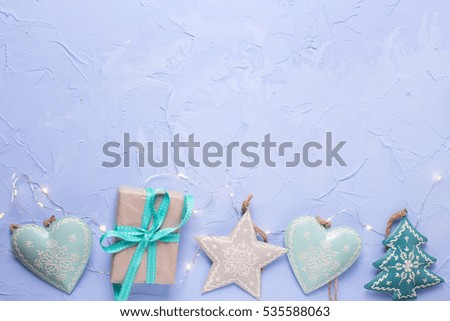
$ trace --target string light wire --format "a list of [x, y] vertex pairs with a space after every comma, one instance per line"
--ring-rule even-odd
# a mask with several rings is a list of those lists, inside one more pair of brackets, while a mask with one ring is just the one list
[[[39, 207], [54, 211], [60, 212], [65, 216], [69, 214], [64, 207], [52, 199], [49, 194], [49, 189], [36, 182], [32, 181], [27, 174], [18, 175], [14, 174], [12, 177], [12, 188], [10, 200], [5, 210], [0, 213], [0, 219], [3, 219], [13, 205], [17, 204], [16, 200], [19, 194], [17, 184], [22, 180], [26, 182], [33, 195], [33, 199]], [[335, 217], [343, 215], [348, 215], [357, 221], [361, 227], [368, 231], [373, 232], [384, 237], [384, 233], [380, 232], [371, 225], [363, 222], [362, 221], [357, 210], [353, 208], [346, 208], [330, 216], [326, 221], [331, 222]], [[433, 174], [433, 183], [424, 195], [417, 218], [416, 227], [420, 222], [426, 201], [433, 190], [450, 172], [442, 174]], [[183, 277], [174, 283], [183, 283], [187, 278], [195, 266], [201, 251], [199, 246], [197, 247], [192, 258], [186, 262]], [[171, 174], [162, 173], [150, 176], [145, 180], [143, 185], [145, 186], [155, 179], [160, 178], [173, 176], [196, 186], [187, 175], [181, 173]], [[228, 184], [223, 186], [229, 190], [228, 194], [233, 207], [236, 213], [241, 213], [237, 206], [238, 202], [235, 199], [235, 194]], [[90, 221], [97, 225], [101, 233], [105, 233], [107, 229], [105, 224], [101, 224], [91, 217], [83, 217], [83, 219]], [[48, 202], [55, 207], [49, 207], [45, 204], [36, 198], [36, 190], [39, 190]], [[267, 230], [266, 233], [268, 237], [284, 235], [285, 230], [281, 230], [273, 232]], [[111, 273], [97, 270], [87, 265], [86, 269], [91, 272], [107, 276]], [[212, 197], [206, 205], [204, 209], [194, 209], [193, 213], [197, 214], [206, 210], [213, 201]], [[5, 247], [5, 249], [12, 253], [13, 252]], [[355, 214], [350, 213], [354, 211]], [[35, 223], [34, 219], [31, 220]]]

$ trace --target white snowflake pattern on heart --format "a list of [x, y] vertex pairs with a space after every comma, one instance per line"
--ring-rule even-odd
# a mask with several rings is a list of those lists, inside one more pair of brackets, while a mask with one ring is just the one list
[[68, 271], [72, 271], [76, 268], [75, 263], [79, 261], [79, 256], [77, 253], [73, 253], [69, 252], [67, 245], [61, 246], [54, 240], [49, 240], [47, 243], [47, 250], [37, 250], [38, 258], [34, 260], [35, 267], [43, 270], [49, 275], [55, 276], [58, 280], [63, 281], [66, 279]]
[[310, 244], [309, 250], [298, 253], [298, 257], [304, 264], [302, 270], [307, 273], [308, 277], [311, 281], [315, 281], [320, 277], [321, 273], [326, 275], [330, 275], [334, 272], [340, 268], [340, 263], [336, 260], [337, 252], [331, 250], [327, 248], [319, 247]]

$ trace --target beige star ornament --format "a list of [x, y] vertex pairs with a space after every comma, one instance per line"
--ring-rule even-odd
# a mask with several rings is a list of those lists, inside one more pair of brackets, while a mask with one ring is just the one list
[[261, 288], [261, 269], [266, 266], [286, 252], [286, 249], [281, 247], [262, 242], [257, 240], [250, 213], [248, 210], [243, 216], [239, 223], [235, 227], [229, 236], [200, 236], [194, 237], [200, 246], [212, 261], [213, 263], [203, 289], [206, 292], [234, 283], [258, 299], [260, 298]]

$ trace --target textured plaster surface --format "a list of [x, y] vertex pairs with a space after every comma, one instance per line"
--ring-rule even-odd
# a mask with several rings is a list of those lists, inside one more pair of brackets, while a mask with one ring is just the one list
[[[202, 252], [186, 278], [185, 267], [197, 251], [194, 235], [227, 235], [238, 221], [240, 204], [249, 192], [254, 193], [251, 209], [254, 221], [264, 230], [282, 231], [296, 215], [320, 215], [326, 218], [347, 208], [347, 212], [332, 219], [333, 226], [353, 226], [363, 238], [363, 252], [354, 265], [338, 279], [340, 300], [389, 300], [389, 295], [367, 291], [362, 286], [378, 273], [371, 263], [383, 255], [382, 236], [362, 228], [356, 217], [382, 232], [390, 214], [407, 206], [410, 220], [429, 240], [424, 249], [438, 260], [431, 268], [448, 282], [419, 294], [419, 300], [450, 300], [450, 175], [443, 175], [450, 171], [450, 5], [447, 0], [301, 1], [12, 1], [0, 0], [0, 212], [9, 205], [12, 175], [26, 174], [48, 188], [48, 194], [70, 214], [85, 218], [94, 232], [93, 252], [87, 269], [71, 296], [50, 287], [25, 269], [10, 252], [9, 223], [38, 223], [55, 212], [38, 207], [24, 182], [19, 184], [17, 201], [0, 220], [0, 300], [112, 300], [113, 296], [108, 275], [111, 257], [99, 248], [100, 224], [113, 228], [117, 185], [158, 186], [181, 189], [194, 195], [198, 211], [183, 228], [178, 261], [177, 283], [172, 286], [136, 286], [130, 300], [253, 300], [235, 284], [203, 295], [201, 290], [211, 264]], [[225, 145], [234, 141], [261, 141], [268, 132], [276, 142], [292, 141], [296, 147], [314, 139], [323, 143], [327, 132], [333, 132], [334, 139], [348, 141], [341, 153], [348, 166], [286, 167], [280, 163], [276, 168], [261, 164], [255, 168], [229, 167], [176, 167], [172, 160], [167, 168], [138, 167], [136, 153], [132, 152], [130, 168], [102, 168], [102, 145], [109, 141], [122, 141], [124, 131], [140, 142], [153, 141], [159, 146], [178, 132], [184, 139], [192, 132], [200, 142], [216, 140]], [[285, 256], [262, 271], [262, 300], [327, 300], [326, 287], [305, 296], [294, 277]], [[283, 233], [270, 235], [270, 242], [283, 246]], [[444, 176], [437, 185], [432, 179], [436, 172]], [[175, 173], [181, 173], [190, 179], [174, 179]], [[147, 177], [164, 174], [146, 184]]]

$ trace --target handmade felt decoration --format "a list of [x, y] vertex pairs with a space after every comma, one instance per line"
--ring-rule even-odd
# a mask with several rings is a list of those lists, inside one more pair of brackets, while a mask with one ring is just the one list
[[288, 250], [288, 256], [291, 267], [304, 293], [307, 294], [317, 289], [331, 281], [348, 269], [355, 261], [361, 252], [362, 242], [357, 232], [352, 229], [346, 227], [328, 228], [330, 223], [310, 216], [299, 216], [291, 222], [286, 230], [285, 239], [285, 243]]
[[32, 272], [46, 282], [55, 287], [69, 294], [73, 291], [85, 268], [91, 253], [92, 233], [89, 227], [85, 222], [78, 218], [68, 216], [58, 219], [53, 216], [44, 222], [45, 228], [32, 224], [22, 225], [11, 225], [11, 242], [13, 251], [17, 258]]
[[[372, 264], [382, 271], [371, 281], [364, 286], [367, 289], [384, 292], [393, 292], [393, 300], [399, 300], [416, 299], [417, 296], [416, 291], [434, 286], [444, 282], [442, 278], [428, 269], [432, 264], [436, 262], [436, 259], [421, 249], [421, 246], [427, 242], [427, 238], [414, 228], [406, 217], [406, 209], [393, 215], [388, 223], [387, 236], [382, 244], [388, 249], [383, 257]], [[393, 221], [399, 218], [402, 218], [394, 232], [390, 234], [390, 227]]]
[[260, 298], [261, 292], [261, 269], [266, 266], [286, 252], [284, 248], [259, 241], [256, 236], [255, 231], [250, 212], [247, 210], [239, 222], [228, 236], [197, 236], [196, 240], [213, 263], [203, 289], [206, 292], [234, 283], [258, 299]]

